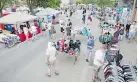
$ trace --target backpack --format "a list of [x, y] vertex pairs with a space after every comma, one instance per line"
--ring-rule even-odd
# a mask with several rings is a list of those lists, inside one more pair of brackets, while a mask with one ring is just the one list
[[120, 35], [123, 35], [124, 34], [124, 30], [122, 28], [120, 31]]

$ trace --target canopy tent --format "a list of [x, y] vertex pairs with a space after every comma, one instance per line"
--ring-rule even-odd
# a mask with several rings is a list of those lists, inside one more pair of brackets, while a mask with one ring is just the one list
[[17, 11], [20, 11], [29, 10], [29, 8], [24, 6], [25, 7], [19, 7], [15, 10]]
[[37, 16], [41, 16], [52, 15], [54, 14], [55, 15], [61, 12], [59, 11], [51, 8], [48, 8], [44, 9], [44, 10], [37, 13], [36, 14]]
[[16, 10], [16, 12], [20, 12], [23, 13], [28, 14], [30, 10], [28, 7], [22, 6], [24, 7], [18, 7]]
[[42, 7], [37, 7], [37, 8], [33, 10], [35, 11], [43, 11], [45, 9]]
[[7, 10], [2, 10], [2, 15], [5, 16], [11, 13], [12, 12], [5, 11]]
[[19, 12], [14, 12], [16, 13], [12, 13], [8, 15], [1, 18], [0, 19], [0, 24], [17, 24], [17, 22], [23, 22], [36, 19], [38, 17], [30, 15], [21, 13]]

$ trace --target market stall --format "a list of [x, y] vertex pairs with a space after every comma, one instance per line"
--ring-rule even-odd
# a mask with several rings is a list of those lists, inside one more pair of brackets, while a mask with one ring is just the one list
[[24, 13], [25, 14], [29, 14], [29, 10], [30, 11], [28, 7], [24, 6], [22, 7], [18, 7], [16, 10], [16, 12]]
[[2, 16], [5, 16], [10, 14], [12, 12], [5, 11], [7, 10], [2, 10]]
[[[5, 30], [10, 32], [8, 34], [12, 34], [11, 33], [13, 30], [19, 33], [14, 33], [14, 36], [16, 35], [17, 36], [18, 35], [21, 41], [22, 42], [26, 40], [26, 38], [23, 31], [22, 32], [20, 27], [18, 27], [22, 24], [21, 23], [29, 22], [29, 21], [33, 22], [33, 20], [37, 18], [36, 16], [28, 15], [29, 14], [25, 14], [18, 12], [14, 12], [16, 13], [13, 13], [9, 15], [5, 16], [1, 18], [0, 19], [0, 23], [2, 27], [1, 30], [2, 28], [2, 34], [1, 32], [0, 36], [1, 34], [0, 39], [7, 38], [7, 34], [8, 33], [4, 32]], [[33, 37], [32, 36], [32, 33], [29, 31], [28, 39], [29, 38]], [[37, 33], [40, 33], [40, 29], [41, 28], [37, 27], [36, 28]], [[13, 36], [13, 34], [9, 36], [13, 37], [11, 38], [15, 38]], [[12, 41], [13, 42], [15, 41], [11, 40], [10, 39], [10, 43]], [[5, 40], [4, 43], [7, 43]], [[12, 46], [14, 45], [10, 45], [10, 47]], [[14, 28], [13, 26], [14, 24]], [[14, 42], [13, 44], [15, 44]]]
[[50, 17], [52, 18], [53, 13], [54, 14], [56, 18], [55, 19], [56, 22], [59, 22], [59, 17], [60, 11], [50, 8], [48, 8], [44, 9], [44, 10], [37, 13], [36, 12], [36, 16], [40, 17], [41, 18], [46, 18], [46, 22], [47, 20], [47, 18]]

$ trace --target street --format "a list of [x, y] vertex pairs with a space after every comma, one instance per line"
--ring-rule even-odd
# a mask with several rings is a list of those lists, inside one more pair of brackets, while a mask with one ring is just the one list
[[[21, 43], [12, 48], [8, 49], [0, 49], [1, 50], [0, 53], [0, 81], [8, 82], [10, 81], [15, 82], [19, 81], [20, 82], [45, 82], [70, 82], [91, 82], [92, 80], [92, 67], [88, 65], [88, 64], [85, 60], [85, 56], [87, 52], [86, 50], [87, 40], [86, 42], [87, 38], [80, 35], [77, 35], [76, 38], [77, 39], [81, 40], [82, 43], [81, 48], [81, 54], [79, 57], [77, 63], [76, 61], [76, 65], [73, 64], [74, 59], [73, 57], [69, 57], [65, 55], [59, 54], [57, 58], [57, 67], [59, 72], [59, 76], [55, 76], [54, 73], [51, 78], [48, 78], [46, 75], [47, 71], [46, 58], [46, 52], [48, 41], [54, 41], [58, 40], [61, 36], [61, 34], [59, 25], [58, 23], [55, 27], [57, 33], [56, 34], [56, 39], [52, 40], [47, 37], [49, 36], [44, 36], [38, 35], [38, 36], [36, 41], [31, 41], [31, 40], [27, 42]], [[95, 50], [99, 49], [100, 45], [101, 45], [99, 41], [99, 36], [101, 31], [99, 27], [98, 28], [99, 20], [94, 17], [93, 16], [93, 20], [92, 24], [86, 25], [82, 24], [82, 11], [78, 11], [78, 14], [74, 14], [71, 18], [72, 24], [73, 22], [73, 27], [78, 26], [83, 27], [85, 26], [91, 29], [92, 31], [92, 35], [94, 36], [95, 40], [95, 45], [94, 50]], [[123, 56], [123, 63], [128, 63], [129, 61], [133, 63], [134, 64], [136, 64], [137, 52], [137, 46], [136, 42], [128, 43], [124, 36], [123, 41], [122, 40], [119, 44], [120, 49], [121, 53]], [[99, 76], [103, 79], [102, 70], [101, 73]], [[65, 18], [64, 14], [62, 17], [63, 18]]]

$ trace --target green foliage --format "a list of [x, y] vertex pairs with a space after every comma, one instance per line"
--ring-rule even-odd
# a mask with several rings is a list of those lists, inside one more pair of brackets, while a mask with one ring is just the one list
[[61, 1], [59, 0], [26, 0], [28, 7], [31, 8], [42, 7], [46, 8], [47, 7], [53, 7], [54, 8], [60, 6]]
[[4, 9], [6, 6], [15, 4], [18, 0], [0, 0], [0, 10]]
[[85, 3], [88, 4], [95, 4], [96, 2], [96, 0], [85, 0]]
[[50, 7], [55, 8], [60, 6], [61, 1], [59, 0], [26, 0], [26, 2], [32, 14], [34, 14], [33, 11], [34, 8], [39, 7], [44, 7], [42, 8]]
[[61, 1], [59, 0], [50, 0], [47, 5], [48, 7], [55, 8], [60, 6]]
[[11, 6], [17, 2], [19, 0], [0, 0], [0, 18], [2, 15], [2, 10], [7, 7], [10, 6]]
[[100, 7], [106, 6], [110, 6], [110, 7], [114, 6], [115, 2], [115, 0], [97, 0], [97, 5]]

